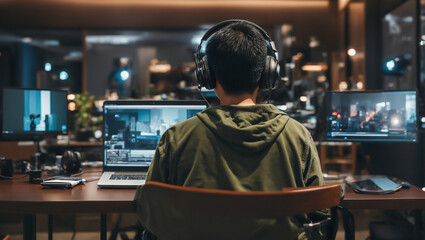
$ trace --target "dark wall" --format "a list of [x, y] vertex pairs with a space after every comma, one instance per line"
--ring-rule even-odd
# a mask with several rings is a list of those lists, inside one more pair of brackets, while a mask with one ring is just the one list
[[[424, 182], [424, 158], [423, 149], [424, 139], [422, 130], [419, 130], [417, 143], [361, 143], [361, 149], [371, 155], [369, 169], [371, 174], [384, 174], [401, 178], [419, 186], [423, 186]], [[395, 11], [396, 12], [399, 7], [403, 8], [403, 4], [414, 4], [415, 8], [409, 8], [414, 19], [413, 24], [417, 24], [418, 16], [416, 7], [417, 1], [413, 0], [366, 0], [366, 75], [367, 87], [369, 90], [374, 89], [386, 89], [382, 71], [384, 56], [383, 41], [387, 40], [383, 36], [383, 18], [387, 13]], [[408, 85], [402, 88], [416, 89], [418, 87], [415, 81], [415, 77], [412, 78]], [[414, 43], [417, 39], [417, 31], [415, 31], [409, 36], [401, 36], [405, 38], [411, 38]], [[386, 49], [385, 56], [389, 56], [391, 49]], [[396, 46], [392, 46], [393, 50], [399, 49]], [[413, 52], [417, 57], [418, 51]], [[417, 30], [417, 25], [412, 27]], [[414, 76], [418, 76], [416, 71]], [[399, 54], [398, 52], [393, 54]]]
[[42, 69], [41, 57], [41, 53], [40, 49], [24, 43], [20, 43], [22, 44], [18, 44], [18, 48], [19, 56], [18, 60], [17, 69], [17, 82], [18, 86], [25, 88], [36, 88], [36, 76], [38, 70]]
[[376, 0], [366, 0], [366, 24], [365, 28], [366, 34], [366, 80], [368, 89], [381, 89], [381, 76], [380, 72], [381, 52], [381, 16], [380, 12], [381, 6], [380, 1]]
[[36, 76], [37, 72], [41, 67], [41, 63], [40, 61], [41, 57], [39, 49], [30, 45], [23, 43], [1, 43], [0, 48], [1, 55], [0, 58], [0, 78], [1, 86], [8, 86], [19, 87], [34, 88], [36, 85]]
[[16, 66], [16, 53], [17, 49], [14, 46], [14, 44], [6, 43], [2, 43], [0, 46], [0, 86], [13, 86], [13, 79], [15, 78], [16, 72], [15, 70]]

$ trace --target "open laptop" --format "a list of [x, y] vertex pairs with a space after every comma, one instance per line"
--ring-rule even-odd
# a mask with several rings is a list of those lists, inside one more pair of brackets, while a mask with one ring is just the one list
[[104, 101], [104, 154], [103, 173], [97, 184], [99, 188], [135, 188], [140, 185], [145, 183], [145, 177], [160, 138], [167, 129], [175, 124], [195, 116], [199, 112], [207, 108], [208, 104], [204, 101]]

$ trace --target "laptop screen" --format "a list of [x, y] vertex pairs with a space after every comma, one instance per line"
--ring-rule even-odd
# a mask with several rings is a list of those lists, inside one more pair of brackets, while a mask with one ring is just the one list
[[104, 167], [149, 167], [155, 152], [156, 147], [162, 134], [169, 128], [174, 125], [189, 118], [193, 117], [207, 107], [207, 103], [202, 101], [107, 101], [104, 105]]

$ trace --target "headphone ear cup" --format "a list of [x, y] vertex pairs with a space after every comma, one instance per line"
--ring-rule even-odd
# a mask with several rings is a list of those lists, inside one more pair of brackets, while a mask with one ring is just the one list
[[61, 162], [61, 166], [64, 171], [67, 172], [69, 171], [69, 163], [72, 162], [73, 155], [72, 151], [66, 150], [62, 155]]
[[75, 160], [73, 165], [73, 172], [79, 172], [81, 170], [82, 154], [80, 152], [76, 151], [74, 152], [75, 156]]
[[81, 155], [79, 152], [75, 152], [68, 150], [63, 153], [61, 161], [61, 165], [65, 172], [70, 173], [76, 172], [80, 171], [81, 167]]
[[216, 83], [214, 78], [209, 68], [207, 57], [208, 56], [203, 56], [202, 58], [197, 60], [196, 63], [196, 74], [198, 86], [203, 87], [204, 87], [210, 90], [214, 88], [215, 88]]
[[280, 67], [277, 61], [274, 57], [267, 55], [266, 58], [265, 65], [260, 84], [260, 88], [265, 91], [270, 91], [276, 89], [278, 81], [278, 79], [280, 75]]

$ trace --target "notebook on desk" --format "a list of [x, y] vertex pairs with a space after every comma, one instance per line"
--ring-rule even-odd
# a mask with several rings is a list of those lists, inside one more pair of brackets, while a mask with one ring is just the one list
[[104, 120], [104, 150], [103, 173], [97, 184], [99, 188], [135, 188], [140, 185], [145, 183], [145, 178], [156, 148], [160, 138], [167, 129], [175, 124], [194, 116], [206, 108], [208, 104], [204, 101], [105, 101], [103, 114]]

